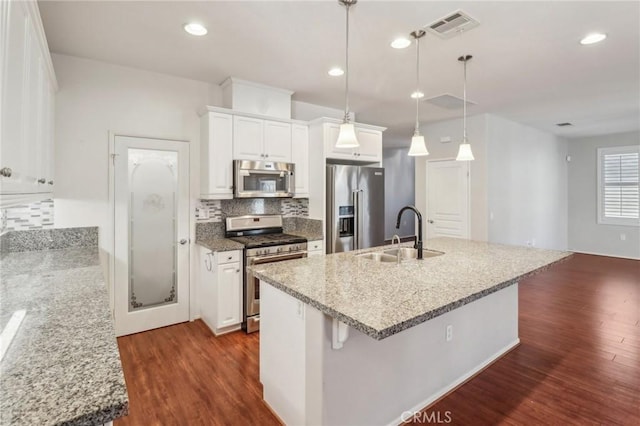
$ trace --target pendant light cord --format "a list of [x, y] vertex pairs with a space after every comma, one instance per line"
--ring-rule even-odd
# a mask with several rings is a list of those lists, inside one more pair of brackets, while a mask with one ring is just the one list
[[419, 116], [420, 88], [419, 67], [420, 57], [419, 40], [419, 36], [416, 36], [416, 58], [417, 56], [416, 65], [416, 90], [415, 94], [416, 98], [416, 123], [415, 128], [414, 135], [419, 135]]
[[463, 138], [463, 143], [467, 143], [467, 128], [466, 121], [467, 115], [466, 111], [467, 105], [466, 95], [467, 77], [467, 61], [471, 58], [465, 57], [464, 62], [464, 74], [463, 97], [463, 127], [464, 131]]
[[349, 16], [350, 4], [345, 4], [346, 10], [346, 39], [345, 62], [345, 113], [344, 122], [349, 124], [349, 60]]

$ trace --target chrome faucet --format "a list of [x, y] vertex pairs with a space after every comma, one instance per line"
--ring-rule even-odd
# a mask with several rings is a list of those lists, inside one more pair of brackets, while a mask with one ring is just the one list
[[423, 253], [422, 226], [422, 216], [415, 206], [410, 205], [402, 208], [399, 212], [397, 218], [396, 229], [400, 228], [401, 219], [402, 215], [405, 210], [410, 210], [414, 212], [418, 220], [418, 232], [415, 238], [414, 248], [418, 251], [417, 254], [417, 259], [423, 259]]
[[396, 254], [397, 260], [397, 264], [400, 264], [401, 262], [401, 258], [402, 256], [400, 248], [401, 239], [400, 238], [397, 234], [394, 234], [391, 241], [392, 246], [394, 242], [397, 238], [397, 256]]

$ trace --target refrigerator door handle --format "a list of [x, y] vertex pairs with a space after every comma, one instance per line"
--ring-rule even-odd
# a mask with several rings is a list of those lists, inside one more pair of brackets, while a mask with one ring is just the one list
[[362, 241], [364, 229], [363, 228], [364, 223], [363, 212], [363, 206], [364, 190], [357, 190], [358, 198], [358, 214], [357, 219], [358, 239], [357, 243], [358, 249], [363, 248], [363, 241]]
[[354, 231], [353, 241], [354, 249], [359, 249], [359, 218], [358, 214], [359, 210], [359, 203], [358, 190], [352, 192], [352, 200], [354, 212], [354, 228], [353, 233]]
[[335, 168], [329, 168], [328, 178], [329, 182], [328, 188], [331, 188], [331, 192], [327, 190], [327, 208], [330, 213], [327, 217], [328, 219], [326, 247], [325, 251], [328, 253], [334, 253], [335, 251], [334, 245], [336, 244], [336, 229], [339, 223], [339, 221], [336, 215], [335, 202]]

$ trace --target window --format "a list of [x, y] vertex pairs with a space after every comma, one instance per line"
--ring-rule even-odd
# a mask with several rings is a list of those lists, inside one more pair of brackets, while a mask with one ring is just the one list
[[627, 146], [629, 147], [598, 148], [598, 223], [605, 224], [640, 226], [640, 188], [639, 184], [640, 146]]

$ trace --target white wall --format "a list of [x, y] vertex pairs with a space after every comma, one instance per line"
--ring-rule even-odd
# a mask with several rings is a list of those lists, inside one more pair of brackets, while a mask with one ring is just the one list
[[[190, 141], [191, 176], [190, 183], [191, 203], [190, 212], [194, 209], [196, 197], [199, 193], [199, 120], [197, 110], [209, 103], [211, 94], [218, 93], [210, 84], [69, 56], [53, 54], [53, 62], [59, 85], [59, 91], [56, 96], [55, 143], [55, 227], [88, 226], [98, 226], [100, 230], [100, 244], [102, 263], [107, 274], [108, 256], [112, 254], [113, 239], [112, 212], [109, 207], [109, 133]], [[195, 223], [191, 216], [191, 236], [194, 241]]]
[[[467, 118], [467, 129], [468, 137], [475, 159], [470, 165], [470, 239], [475, 240], [486, 241], [488, 237], [487, 188], [487, 163], [486, 130], [487, 122], [486, 115], [478, 115]], [[462, 138], [463, 128], [462, 119], [454, 119], [421, 126], [421, 130], [425, 137], [427, 148], [430, 154], [425, 157], [417, 157], [415, 163], [415, 199], [416, 207], [422, 212], [426, 219], [427, 208], [426, 197], [426, 162], [436, 160], [455, 159], [458, 149], [459, 142]], [[451, 137], [451, 143], [440, 143], [441, 137]]]
[[[640, 259], [640, 228], [636, 226], [626, 226], [597, 224], [597, 148], [634, 145], [640, 145], [640, 132], [633, 132], [583, 138], [569, 140], [569, 154], [571, 158], [569, 165], [569, 216], [568, 239], [569, 249], [573, 251], [621, 257]], [[625, 234], [627, 240], [621, 240], [621, 234]]]
[[514, 245], [535, 245], [536, 247], [567, 250], [567, 217], [568, 213], [567, 198], [567, 141], [551, 134], [516, 123], [494, 115], [487, 115], [487, 131], [489, 238], [490, 242]]
[[415, 235], [415, 223], [413, 215], [403, 215], [399, 231], [395, 227], [397, 214], [401, 208], [407, 205], [411, 205], [415, 203], [415, 157], [407, 156], [408, 148], [391, 148], [383, 150], [383, 166], [385, 169], [385, 239], [391, 239], [395, 233], [402, 237], [411, 236]]
[[[344, 110], [336, 109], [298, 101], [292, 101], [291, 108], [291, 116], [293, 119], [309, 121], [323, 117], [342, 119], [344, 116]], [[355, 121], [355, 116], [352, 112], [350, 116], [353, 121]]]

